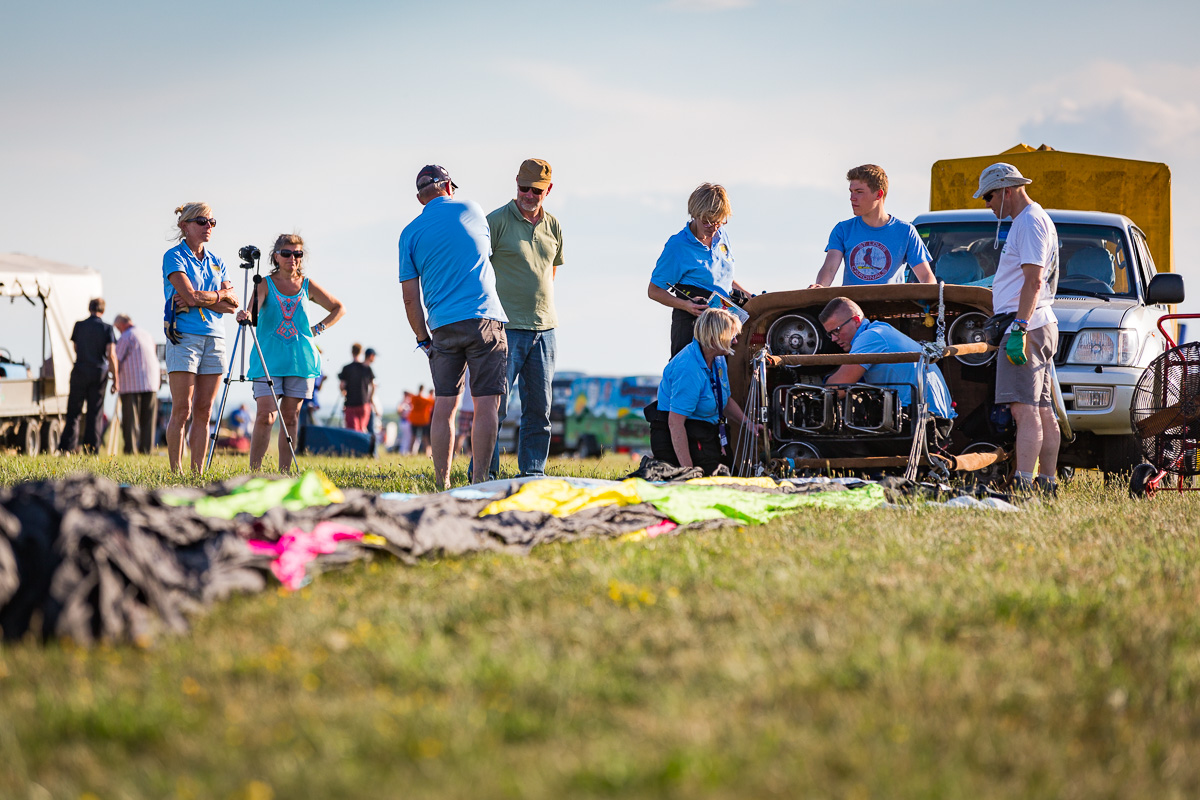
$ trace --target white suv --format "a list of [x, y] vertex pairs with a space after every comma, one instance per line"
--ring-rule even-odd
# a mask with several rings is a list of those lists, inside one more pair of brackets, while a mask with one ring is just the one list
[[[1157, 324], [1159, 317], [1185, 298], [1181, 275], [1157, 272], [1143, 232], [1126, 216], [1111, 213], [1049, 210], [1060, 240], [1060, 274], [1054, 309], [1060, 329], [1055, 366], [1075, 439], [1060, 452], [1060, 466], [1098, 468], [1107, 474], [1125, 472], [1142, 460], [1136, 439], [1132, 434], [1129, 409], [1134, 386], [1145, 367], [1166, 348]], [[931, 253], [935, 275], [946, 283], [989, 286], [999, 258], [996, 220], [987, 210], [925, 212], [912, 221]], [[1001, 247], [1012, 221], [1005, 219], [998, 234]]]

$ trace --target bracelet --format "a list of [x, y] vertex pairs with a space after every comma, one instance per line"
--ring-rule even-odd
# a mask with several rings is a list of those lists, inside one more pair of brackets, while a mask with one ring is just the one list
[[322, 321], [313, 326], [314, 335], [319, 335], [326, 330], [326, 326]]
[[1028, 325], [1028, 320], [1018, 318], [1013, 320], [1015, 323], [1024, 325]]

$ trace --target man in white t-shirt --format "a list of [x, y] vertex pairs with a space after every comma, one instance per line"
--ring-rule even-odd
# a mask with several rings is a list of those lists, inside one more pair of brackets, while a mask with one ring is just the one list
[[[1013, 219], [993, 281], [993, 307], [996, 314], [1014, 312], [1017, 316], [1001, 343], [997, 364], [996, 403], [1008, 403], [1017, 427], [1015, 492], [1028, 493], [1036, 489], [1049, 496], [1057, 495], [1056, 471], [1060, 433], [1053, 403], [1053, 362], [1058, 336], [1057, 321], [1052, 308], [1058, 282], [1059, 242], [1055, 226], [1043, 208], [1028, 197], [1024, 186], [1032, 182], [1011, 165], [997, 162], [982, 171], [974, 198], [981, 198], [999, 221], [1010, 215]], [[1039, 472], [1035, 482], [1033, 474], [1035, 464]]]

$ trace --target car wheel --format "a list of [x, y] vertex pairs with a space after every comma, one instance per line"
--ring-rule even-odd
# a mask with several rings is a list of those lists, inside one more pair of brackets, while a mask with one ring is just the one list
[[36, 419], [27, 419], [22, 423], [21, 432], [22, 451], [27, 455], [34, 456], [38, 455], [41, 449], [41, 441], [40, 422]]
[[42, 450], [50, 455], [58, 452], [61, 434], [63, 426], [63, 421], [58, 417], [50, 417], [42, 427], [41, 440], [42, 438]]
[[1158, 470], [1152, 464], [1142, 463], [1134, 467], [1129, 479], [1129, 493], [1132, 498], [1152, 497], [1156, 491], [1156, 487], [1150, 485], [1150, 481], [1158, 474]]
[[598, 458], [602, 454], [602, 450], [596, 438], [593, 434], [586, 434], [580, 438], [578, 449], [580, 457], [585, 458]]

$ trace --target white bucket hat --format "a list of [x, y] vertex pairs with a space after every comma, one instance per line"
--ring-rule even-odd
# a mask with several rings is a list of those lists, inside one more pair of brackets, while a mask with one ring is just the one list
[[1023, 177], [1015, 166], [1001, 162], [987, 167], [981, 174], [979, 178], [979, 187], [973, 196], [976, 200], [985, 194], [996, 189], [1025, 185], [1032, 183], [1031, 179]]

